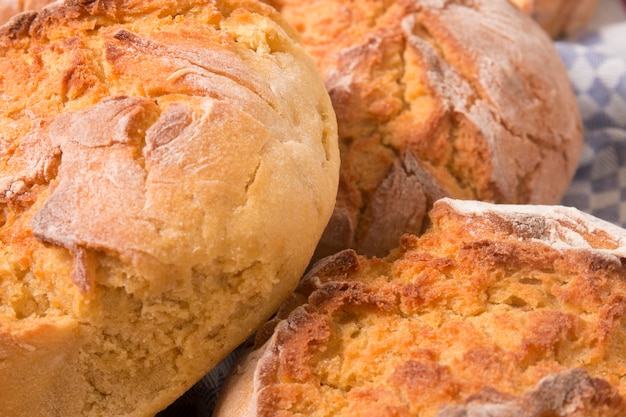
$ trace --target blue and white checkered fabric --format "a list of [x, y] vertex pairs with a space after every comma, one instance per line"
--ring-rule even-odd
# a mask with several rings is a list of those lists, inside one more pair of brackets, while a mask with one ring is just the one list
[[[556, 46], [569, 72], [572, 84], [577, 96], [585, 131], [585, 145], [579, 167], [570, 190], [562, 201], [562, 205], [573, 206], [598, 217], [626, 227], [626, 23], [614, 25], [576, 39], [556, 42]], [[234, 361], [236, 351], [221, 363], [201, 381], [170, 407], [157, 417], [211, 417], [220, 388]]]
[[585, 145], [577, 173], [567, 194], [561, 204], [575, 207], [626, 228], [626, 23], [615, 24], [574, 40], [557, 42], [556, 46], [569, 72], [570, 78], [577, 97], [585, 131]]

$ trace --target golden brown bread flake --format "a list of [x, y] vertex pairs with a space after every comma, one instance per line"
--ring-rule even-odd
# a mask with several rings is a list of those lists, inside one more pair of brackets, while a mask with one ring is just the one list
[[626, 361], [623, 353], [626, 346], [626, 231], [569, 208], [546, 206], [511, 206], [444, 199], [437, 202], [430, 214], [433, 223], [421, 237], [406, 235], [388, 258], [364, 258], [350, 249], [321, 260], [305, 277], [293, 297], [259, 333], [254, 350], [236, 368], [223, 389], [216, 417], [236, 415], [244, 417], [288, 416], [541, 417], [626, 416]]
[[185, 1], [105, 1], [69, 1], [19, 15], [0, 28], [0, 348], [0, 413], [3, 417], [64, 416], [153, 416], [181, 395], [267, 319], [295, 288], [331, 214], [338, 182], [339, 156], [334, 111], [316, 67], [297, 40], [297, 35], [271, 7], [251, 0]]
[[319, 257], [350, 247], [362, 254], [383, 256], [396, 245], [402, 233], [420, 233], [427, 210], [434, 200], [444, 196], [504, 203], [552, 204], [558, 202], [569, 186], [577, 165], [582, 143], [581, 121], [569, 79], [551, 40], [538, 25], [505, 0], [399, 0], [269, 0], [300, 33], [304, 44], [314, 57], [323, 76], [338, 118], [342, 163], [342, 171], [337, 206], [319, 249]]

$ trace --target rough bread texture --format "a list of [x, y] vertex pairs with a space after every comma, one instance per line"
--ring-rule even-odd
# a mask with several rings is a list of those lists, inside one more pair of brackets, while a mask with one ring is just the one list
[[436, 202], [430, 214], [433, 223], [422, 236], [405, 235], [400, 246], [385, 259], [360, 257], [350, 249], [319, 261], [304, 278], [296, 292], [273, 319], [258, 333], [255, 349], [244, 357], [223, 388], [216, 416], [281, 416], [546, 417], [626, 416], [626, 361], [623, 354], [626, 347], [626, 231], [570, 208], [555, 206], [501, 205], [444, 198]]
[[557, 38], [574, 34], [584, 28], [594, 16], [599, 2], [598, 0], [510, 0], [528, 14], [532, 16], [551, 37]]
[[419, 233], [431, 202], [443, 196], [503, 203], [553, 204], [558, 202], [569, 186], [577, 165], [582, 144], [582, 130], [579, 112], [567, 73], [550, 39], [539, 26], [506, 0], [445, 1], [437, 0], [356, 0], [270, 0], [301, 34], [305, 45], [315, 58], [323, 76], [338, 118], [342, 167], [337, 206], [319, 248], [318, 256], [328, 255], [349, 247], [364, 255], [384, 256], [395, 246], [403, 233]]
[[3, 417], [152, 416], [180, 396], [268, 318], [296, 286], [309, 261], [333, 209], [339, 174], [336, 118], [316, 65], [297, 40], [297, 34], [272, 7], [250, 0], [160, 1], [69, 1], [19, 15], [0, 28], [0, 364], [0, 413]]

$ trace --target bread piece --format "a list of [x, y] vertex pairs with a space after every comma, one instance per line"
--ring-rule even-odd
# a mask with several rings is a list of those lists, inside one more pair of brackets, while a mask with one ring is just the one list
[[360, 254], [383, 256], [396, 245], [402, 233], [419, 233], [432, 201], [443, 196], [503, 203], [553, 204], [558, 202], [568, 188], [578, 163], [582, 142], [581, 119], [567, 73], [551, 40], [538, 25], [505, 0], [448, 1], [430, 0], [356, 0], [272, 0], [271, 2], [301, 34], [305, 45], [317, 61], [338, 117], [342, 168], [337, 206], [319, 249], [318, 256], [329, 255], [348, 247], [355, 248]]
[[598, 0], [512, 0], [512, 2], [534, 18], [548, 33], [551, 37], [556, 38], [572, 35], [584, 28], [594, 16], [598, 6]]
[[422, 236], [407, 235], [387, 259], [358, 257], [352, 249], [321, 260], [305, 277], [291, 299], [279, 310], [279, 314], [258, 333], [256, 346], [234, 369], [222, 391], [215, 417], [315, 416], [512, 417], [605, 417], [626, 415], [626, 362], [623, 355], [626, 348], [626, 231], [571, 208], [557, 206], [501, 205], [444, 198], [436, 202], [430, 214], [433, 223]]
[[270, 6], [251, 0], [159, 1], [70, 1], [19, 15], [0, 29], [0, 216], [0, 413], [3, 417], [152, 416], [176, 399], [258, 328], [292, 292], [307, 266], [333, 208], [339, 173], [336, 121], [329, 98], [313, 60], [297, 41], [297, 34]]

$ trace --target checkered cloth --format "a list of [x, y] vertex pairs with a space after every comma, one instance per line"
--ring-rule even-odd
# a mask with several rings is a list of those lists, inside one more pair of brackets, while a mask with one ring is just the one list
[[[614, 24], [575, 39], [556, 42], [556, 46], [569, 72], [572, 84], [577, 96], [584, 125], [586, 141], [579, 167], [569, 191], [562, 201], [562, 205], [573, 206], [598, 217], [626, 227], [626, 20], [625, 23]], [[222, 384], [232, 365], [237, 351], [221, 363], [199, 383], [166, 410], [157, 417], [210, 417]]]
[[573, 206], [626, 228], [626, 23], [617, 23], [573, 40], [556, 42], [556, 46], [569, 72], [573, 87], [576, 93], [585, 131], [585, 144], [579, 166], [572, 185], [562, 201], [563, 205]]

